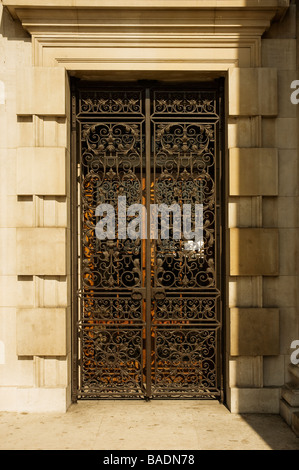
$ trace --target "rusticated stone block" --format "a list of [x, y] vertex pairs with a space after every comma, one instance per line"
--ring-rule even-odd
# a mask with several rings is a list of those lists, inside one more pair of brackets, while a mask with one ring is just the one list
[[231, 388], [231, 400], [230, 409], [232, 413], [269, 413], [278, 414], [279, 410], [280, 388], [240, 388]]
[[66, 82], [66, 70], [62, 67], [25, 67], [17, 71], [17, 106], [16, 111], [17, 115], [38, 115], [45, 116], [50, 115], [61, 116], [65, 116], [66, 112]]
[[230, 150], [229, 162], [230, 164], [230, 196], [276, 196], [278, 193], [278, 154], [276, 149], [256, 148], [234, 148]]
[[17, 329], [17, 355], [22, 356], [64, 356], [67, 354], [66, 329], [66, 309], [62, 308], [36, 308], [34, 309], [18, 309], [16, 321]]
[[277, 70], [274, 68], [235, 68], [230, 71], [229, 78], [229, 116], [254, 116], [258, 115], [265, 116], [276, 116], [278, 112], [277, 83]]
[[17, 151], [17, 195], [54, 195], [61, 196], [66, 194], [66, 148], [46, 148], [39, 147], [31, 148], [19, 148]]
[[279, 355], [280, 351], [279, 332], [279, 309], [273, 308], [232, 308], [230, 311], [230, 334], [231, 356], [264, 356], [268, 355], [272, 356]]
[[17, 275], [40, 275], [61, 276], [66, 275], [66, 229], [62, 228], [17, 228]]
[[232, 228], [230, 231], [230, 274], [233, 276], [277, 276], [279, 273], [279, 247], [278, 230], [273, 228], [266, 229], [264, 228]]

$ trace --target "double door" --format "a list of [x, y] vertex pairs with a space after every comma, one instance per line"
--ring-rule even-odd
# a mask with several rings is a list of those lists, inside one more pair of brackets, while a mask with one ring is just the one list
[[77, 306], [74, 333], [75, 366], [74, 393], [78, 398], [219, 398], [222, 392], [221, 351], [221, 153], [222, 98], [219, 84], [214, 83], [191, 85], [140, 84], [115, 86], [78, 84], [73, 94], [73, 133], [76, 137], [76, 160], [73, 175], [78, 183], [73, 195], [76, 202], [74, 234], [77, 253], [74, 302]]

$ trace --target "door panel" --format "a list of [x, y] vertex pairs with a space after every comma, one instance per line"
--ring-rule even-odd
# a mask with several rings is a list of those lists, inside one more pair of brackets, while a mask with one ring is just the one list
[[[75, 381], [76, 396], [80, 398], [159, 398], [218, 398], [221, 394], [221, 358], [220, 259], [221, 255], [220, 218], [221, 193], [220, 188], [220, 154], [221, 96], [218, 83], [196, 86], [125, 86], [119, 87], [78, 85], [73, 94], [73, 130], [77, 137], [77, 162], [78, 186], [76, 191], [79, 262], [76, 294], [78, 309], [75, 331], [78, 360], [78, 374]], [[192, 232], [199, 221], [199, 209], [203, 228], [200, 240], [192, 240]], [[138, 225], [134, 209], [144, 207], [142, 222]], [[139, 236], [134, 236], [134, 229], [139, 230]]]

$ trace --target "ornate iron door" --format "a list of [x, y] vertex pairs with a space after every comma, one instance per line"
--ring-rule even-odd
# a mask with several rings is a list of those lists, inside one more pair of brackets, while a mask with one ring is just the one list
[[[220, 192], [221, 170], [220, 131], [222, 122], [221, 91], [218, 82], [206, 85], [194, 86], [143, 85], [114, 87], [77, 85], [72, 96], [74, 146], [78, 150], [73, 169], [73, 180], [79, 182], [73, 189], [75, 231], [73, 257], [75, 271], [73, 308], [78, 305], [74, 326], [73, 358], [74, 362], [73, 393], [76, 398], [216, 398], [222, 395], [220, 274], [221, 242]], [[202, 238], [197, 242], [190, 239], [196, 223], [196, 207], [201, 208]], [[168, 227], [162, 217], [162, 207], [168, 208]], [[189, 231], [182, 229], [187, 223]]]

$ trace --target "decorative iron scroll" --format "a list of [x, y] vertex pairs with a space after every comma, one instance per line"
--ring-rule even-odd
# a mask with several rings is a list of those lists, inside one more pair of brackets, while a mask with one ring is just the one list
[[185, 114], [206, 115], [208, 114], [217, 115], [217, 97], [215, 92], [186, 91], [156, 91], [154, 94], [154, 113], [159, 114], [166, 114], [170, 115], [175, 114]]
[[113, 327], [102, 327], [96, 324], [91, 323], [81, 327], [80, 335], [82, 344], [82, 392], [89, 396], [104, 397], [108, 397], [114, 394], [130, 395], [135, 392], [143, 393], [142, 364], [142, 352], [143, 348], [142, 329]]
[[[78, 396], [82, 398], [144, 398], [184, 398], [219, 397], [221, 393], [221, 381], [219, 357], [220, 329], [219, 226], [218, 209], [220, 200], [219, 185], [219, 90], [217, 86], [205, 89], [175, 90], [170, 87], [153, 89], [143, 87], [78, 89], [76, 117], [78, 126], [80, 166], [80, 267], [78, 339], [79, 363]], [[191, 225], [193, 229], [196, 219], [194, 207], [199, 204], [203, 212], [202, 241], [196, 246], [183, 231], [180, 238], [174, 238], [173, 216], [169, 218], [170, 238], [164, 239], [160, 214], [158, 218], [158, 237], [151, 239], [120, 237], [118, 213], [119, 196], [126, 198], [126, 205], [141, 204], [150, 212], [152, 205], [177, 205], [183, 211], [184, 204], [191, 207]], [[113, 237], [99, 239], [96, 235], [96, 227], [100, 218], [96, 210], [103, 203], [114, 208], [116, 225]], [[126, 223], [133, 217], [126, 216]]]
[[79, 113], [85, 114], [97, 114], [95, 115], [106, 114], [143, 114], [143, 108], [142, 91], [119, 91], [121, 90], [107, 91], [103, 90], [99, 91], [89, 91], [81, 91], [79, 99]]
[[190, 396], [198, 396], [199, 391], [203, 394], [216, 389], [216, 329], [157, 328], [155, 336], [155, 364], [153, 376], [153, 393], [159, 395], [167, 395], [170, 393], [174, 396], [180, 396], [184, 392]]
[[210, 322], [218, 319], [216, 310], [217, 306], [217, 299], [213, 297], [186, 297], [182, 298], [180, 296], [176, 298], [168, 297], [162, 300], [158, 300], [154, 303], [153, 310], [154, 308], [153, 321], [155, 322], [159, 322], [159, 320], [167, 321], [172, 320], [179, 321], [186, 324], [190, 324], [190, 322]]
[[183, 237], [179, 242], [159, 240], [156, 245], [156, 285], [170, 288], [193, 288], [204, 289], [216, 286], [215, 257], [215, 222], [216, 188], [215, 179], [216, 157], [215, 146], [216, 124], [195, 123], [183, 121], [183, 122], [154, 123], [155, 149], [154, 157], [155, 165], [155, 202], [159, 204], [178, 204], [182, 207], [186, 204], [202, 204], [204, 213], [203, 220], [204, 243], [201, 249], [201, 256], [196, 256], [193, 250], [187, 251], [182, 248], [187, 240]]
[[130, 297], [122, 297], [120, 296], [107, 298], [103, 297], [100, 298], [88, 295], [84, 298], [83, 311], [83, 320], [88, 321], [88, 320], [102, 322], [125, 321], [127, 325], [129, 320], [138, 320], [142, 321], [143, 316], [142, 310], [143, 308], [141, 300], [135, 300]]
[[81, 166], [82, 170], [81, 189], [81, 204], [84, 220], [81, 230], [84, 255], [82, 266], [83, 287], [94, 291], [98, 289], [127, 288], [140, 286], [141, 280], [141, 245], [140, 240], [131, 241], [130, 239], [122, 240], [118, 239], [101, 241], [95, 238], [95, 228], [97, 220], [95, 213], [96, 207], [103, 203], [110, 204], [117, 210], [118, 196], [126, 196], [128, 204], [140, 203], [142, 198], [142, 184], [141, 177], [143, 157], [142, 142], [142, 123], [123, 122], [111, 123], [106, 122], [88, 123], [82, 124], [81, 141]]

